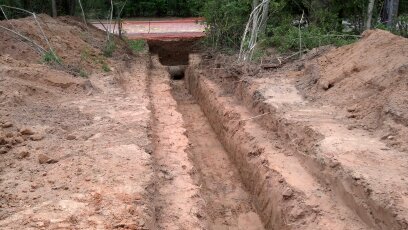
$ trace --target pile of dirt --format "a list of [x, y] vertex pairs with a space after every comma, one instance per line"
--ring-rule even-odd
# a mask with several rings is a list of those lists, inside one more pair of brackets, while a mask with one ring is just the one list
[[408, 145], [406, 141], [408, 137], [408, 39], [394, 35], [388, 32], [380, 30], [372, 30], [365, 33], [360, 41], [354, 44], [332, 50], [320, 57], [307, 62], [306, 67], [298, 83], [298, 87], [307, 99], [316, 103], [326, 104], [328, 103], [336, 106], [348, 113], [347, 117], [352, 124], [349, 129], [362, 128], [377, 133], [390, 145], [404, 151], [408, 151]]
[[[150, 141], [148, 137], [150, 115], [146, 85], [147, 59], [143, 56], [133, 59], [123, 42], [116, 38], [116, 49], [111, 57], [104, 57], [105, 33], [90, 26], [86, 27], [78, 19], [67, 17], [52, 18], [41, 14], [39, 20], [56, 53], [62, 58], [62, 65], [49, 65], [42, 62], [42, 56], [26, 42], [9, 32], [0, 28], [0, 229], [34, 228], [39, 229], [75, 228], [88, 229], [100, 228], [104, 229], [123, 228], [142, 229], [149, 225], [151, 204], [147, 190], [152, 187], [152, 174], [150, 154]], [[46, 48], [46, 43], [41, 36], [32, 18], [24, 18], [16, 20], [0, 21], [0, 25], [10, 28], [14, 28], [27, 37]], [[87, 72], [79, 77], [72, 72]]]
[[[91, 25], [86, 26], [79, 22], [77, 18], [67, 17], [52, 18], [43, 14], [38, 16], [38, 20], [51, 46], [62, 60], [63, 65], [74, 73], [84, 75], [88, 75], [98, 70], [102, 71], [106, 66], [110, 66], [109, 59], [103, 55], [103, 51], [106, 44], [106, 34]], [[2, 55], [7, 54], [11, 57], [17, 60], [23, 60], [30, 63], [41, 63], [43, 58], [34, 46], [29, 42], [25, 41], [16, 35], [3, 29], [0, 29], [0, 48]], [[0, 25], [16, 31], [32, 40], [47, 50], [50, 48], [35, 21], [31, 16], [26, 18], [6, 21], [0, 21]], [[122, 55], [129, 52], [126, 47], [120, 39], [116, 39], [114, 43], [119, 44], [115, 48], [113, 57], [124, 59], [128, 57]]]

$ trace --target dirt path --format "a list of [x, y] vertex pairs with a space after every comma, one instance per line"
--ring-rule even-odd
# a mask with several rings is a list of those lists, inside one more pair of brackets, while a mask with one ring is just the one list
[[197, 103], [185, 88], [184, 81], [172, 81], [173, 95], [178, 104], [178, 111], [183, 115], [184, 125], [187, 131], [187, 135], [189, 139], [189, 153], [197, 169], [196, 176], [200, 185], [202, 196], [206, 203], [206, 209], [210, 219], [210, 229], [236, 229], [259, 230], [264, 229], [259, 217], [254, 211], [251, 202], [251, 197], [242, 184], [237, 170], [230, 160], [224, 148], [218, 139], [209, 122]]

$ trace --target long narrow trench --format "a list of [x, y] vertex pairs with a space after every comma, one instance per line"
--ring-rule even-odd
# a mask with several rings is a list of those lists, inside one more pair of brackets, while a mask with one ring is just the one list
[[194, 99], [188, 92], [182, 80], [171, 80], [172, 95], [177, 102], [177, 109], [182, 115], [189, 142], [188, 153], [195, 167], [196, 171], [193, 176], [200, 188], [200, 192], [204, 200], [207, 214], [209, 218], [208, 223], [210, 229], [226, 229], [259, 230], [264, 229], [263, 225], [252, 204], [250, 195], [245, 189], [240, 180], [238, 171], [230, 160], [226, 151], [218, 139], [209, 122]]

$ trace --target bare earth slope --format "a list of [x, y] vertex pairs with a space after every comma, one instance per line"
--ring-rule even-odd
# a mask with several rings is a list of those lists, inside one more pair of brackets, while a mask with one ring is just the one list
[[[408, 154], [407, 109], [408, 71], [408, 40], [380, 30], [367, 31], [361, 40], [351, 45], [308, 54], [303, 59], [289, 63], [280, 68], [263, 70], [256, 66], [236, 64], [234, 59], [222, 56], [204, 55], [199, 65], [190, 67], [187, 74], [192, 90], [198, 101], [204, 100], [203, 108], [207, 116], [222, 119], [227, 113], [217, 115], [215, 110], [210, 106], [216, 106], [223, 100], [231, 100], [231, 108], [236, 110], [243, 104], [252, 114], [245, 119], [228, 118], [222, 127], [229, 123], [244, 121], [248, 119], [258, 125], [256, 133], [276, 144], [276, 148], [284, 150], [292, 159], [278, 163], [277, 154], [265, 148], [255, 159], [270, 158], [270, 162], [278, 164], [280, 171], [276, 170], [292, 190], [297, 192], [296, 198], [303, 201], [316, 202], [314, 211], [318, 211], [321, 219], [315, 219], [300, 228], [305, 229], [316, 224], [326, 230], [329, 223], [331, 229], [408, 229], [408, 223]], [[221, 92], [209, 100], [195, 88], [214, 88]], [[224, 128], [219, 132], [232, 136], [225, 142], [229, 144], [236, 133]], [[315, 192], [319, 190], [319, 199], [309, 201]], [[304, 211], [303, 219], [311, 212], [306, 207], [302, 207]], [[285, 216], [284, 207], [273, 211]], [[283, 221], [282, 226], [295, 226], [295, 224]], [[342, 208], [335, 211], [329, 206], [332, 202], [338, 202], [331, 207]], [[292, 179], [295, 171], [303, 173]], [[350, 220], [354, 220], [363, 225], [351, 224]], [[266, 183], [276, 180], [273, 175]], [[323, 197], [329, 197], [330, 202], [324, 201]], [[307, 183], [306, 177], [315, 183]], [[352, 218], [345, 217], [347, 212]], [[220, 125], [214, 125], [215, 131]], [[252, 140], [259, 142], [259, 137]], [[302, 202], [297, 202], [299, 209]], [[334, 218], [329, 215], [341, 216]]]
[[[149, 137], [150, 120], [149, 99], [147, 93], [147, 56], [133, 57], [126, 54], [124, 46], [119, 45], [112, 58], [102, 56], [104, 33], [93, 28], [87, 31], [75, 19], [65, 18], [53, 19], [47, 16], [41, 16], [41, 20], [46, 22], [45, 30], [58, 54], [68, 68], [52, 67], [41, 63], [41, 57], [31, 47], [0, 29], [0, 229], [110, 229], [114, 228], [151, 229], [154, 221], [154, 210], [151, 200], [154, 177], [151, 155], [152, 149]], [[43, 44], [30, 18], [11, 21], [15, 27], [39, 43]], [[89, 78], [81, 78], [72, 74], [80, 71], [86, 71]], [[105, 73], [102, 69], [103, 64], [109, 65], [111, 71]]]
[[372, 131], [380, 130], [378, 135], [385, 139], [390, 146], [394, 146], [408, 152], [408, 39], [394, 35], [384, 30], [367, 31], [361, 41], [351, 45], [339, 48], [313, 61], [307, 65], [305, 73], [306, 78], [302, 79], [299, 87], [308, 98], [319, 103], [330, 103], [340, 107], [349, 113], [347, 117], [355, 124], [349, 127], [360, 127]]

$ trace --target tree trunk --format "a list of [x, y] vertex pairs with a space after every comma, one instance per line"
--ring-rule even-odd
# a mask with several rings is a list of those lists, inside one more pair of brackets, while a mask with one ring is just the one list
[[56, 1], [55, 0], [51, 0], [52, 8], [52, 17], [57, 17], [57, 10]]
[[[252, 31], [251, 37], [252, 35], [252, 38], [255, 34], [255, 30], [256, 32], [255, 28], [257, 24], [256, 19], [257, 21], [258, 15], [259, 14], [255, 14], [253, 18], [254, 18], [252, 23], [252, 27], [254, 28]], [[252, 11], [258, 6], [259, 2], [259, 0], [253, 0], [252, 3]]]
[[253, 11], [258, 4], [259, 4], [259, 0], [253, 0], [252, 3], [252, 9]]
[[267, 2], [265, 8], [264, 7], [262, 16], [260, 32], [264, 34], [266, 32], [266, 28], [269, 15], [269, 2]]
[[387, 25], [387, 26], [391, 27], [393, 24], [394, 19], [398, 16], [399, 0], [385, 0], [384, 5], [384, 9], [382, 19], [382, 21], [386, 23]]
[[368, 7], [367, 16], [366, 28], [367, 30], [371, 29], [372, 16], [373, 12], [373, 11], [375, 0], [370, 0], [369, 3]]

